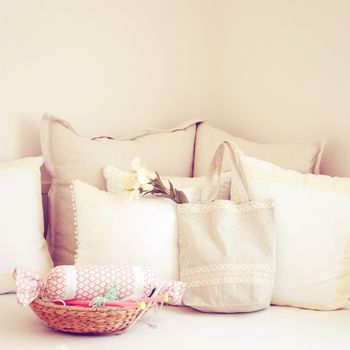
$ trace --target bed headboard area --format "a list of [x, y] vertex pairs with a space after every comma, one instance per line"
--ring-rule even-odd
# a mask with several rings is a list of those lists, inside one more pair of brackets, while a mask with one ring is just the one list
[[[40, 120], [44, 112], [51, 112], [70, 121], [81, 134], [90, 136], [107, 135], [120, 136], [148, 127], [169, 128], [187, 119], [202, 118], [234, 135], [264, 143], [276, 143], [315, 139], [321, 136], [330, 136], [321, 167], [321, 173], [350, 177], [350, 106], [349, 101], [350, 61], [349, 22], [346, 15], [350, 10], [350, 4], [340, 0], [333, 1], [331, 8], [326, 1], [317, 2], [318, 12], [314, 11], [315, 1], [280, 2], [276, 0], [222, 1], [191, 0], [171, 2], [159, 0], [137, 1], [118, 1], [53, 0], [48, 3], [35, 0], [27, 1], [13, 0], [0, 4], [1, 77], [0, 84], [0, 137], [1, 141], [0, 161], [41, 154], [39, 131]], [[43, 192], [47, 191], [49, 184], [48, 176], [43, 176]]]

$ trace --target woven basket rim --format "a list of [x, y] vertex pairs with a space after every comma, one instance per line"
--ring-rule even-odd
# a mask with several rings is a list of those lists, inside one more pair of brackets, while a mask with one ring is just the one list
[[86, 312], [90, 311], [95, 312], [100, 312], [123, 310], [129, 310], [138, 309], [138, 307], [125, 307], [113, 306], [93, 307], [71, 306], [72, 305], [55, 304], [54, 302], [46, 300], [40, 298], [36, 298], [31, 304], [34, 303], [38, 303], [46, 307], [63, 310], [62, 309], [69, 311], [79, 311]]

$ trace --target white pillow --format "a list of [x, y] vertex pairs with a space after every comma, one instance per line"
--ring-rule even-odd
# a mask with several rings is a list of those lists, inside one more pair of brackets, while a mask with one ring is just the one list
[[43, 235], [44, 229], [41, 190], [41, 182], [40, 167], [43, 162], [41, 157], [33, 157], [0, 164], [0, 238], [0, 293], [5, 293], [15, 290], [15, 284], [11, 274], [16, 267], [25, 267], [44, 276], [52, 267], [52, 263], [47, 248], [46, 242]]
[[303, 174], [293, 171], [283, 169], [270, 163], [247, 157], [242, 158], [248, 182], [254, 199], [261, 199], [272, 198], [275, 202], [275, 215], [277, 235], [277, 262], [276, 281], [272, 300], [272, 304], [286, 305], [323, 310], [331, 310], [341, 308], [349, 305], [350, 290], [350, 178], [340, 178], [309, 174]]
[[177, 225], [175, 203], [169, 200], [161, 198], [149, 197], [138, 200], [132, 200], [103, 191], [77, 180], [73, 182], [73, 191], [77, 246], [75, 264], [118, 264], [147, 265], [155, 272], [159, 278], [165, 281], [178, 279], [178, 270]]

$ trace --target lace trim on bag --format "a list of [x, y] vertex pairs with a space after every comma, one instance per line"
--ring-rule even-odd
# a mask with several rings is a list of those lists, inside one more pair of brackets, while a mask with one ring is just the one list
[[201, 287], [220, 284], [229, 284], [233, 283], [242, 284], [246, 283], [253, 284], [263, 284], [271, 287], [274, 283], [272, 279], [264, 276], [256, 275], [252, 275], [250, 276], [219, 276], [214, 278], [208, 279], [204, 279], [200, 280], [196, 278], [195, 280], [187, 279], [183, 279], [183, 281], [187, 287]]
[[217, 200], [213, 202], [205, 204], [182, 204], [177, 206], [178, 214], [191, 213], [206, 213], [211, 212], [218, 209], [222, 209], [229, 210], [234, 213], [245, 213], [261, 209], [271, 209], [274, 207], [273, 200], [261, 201], [252, 201], [240, 204], [235, 204], [234, 202], [227, 200]]
[[181, 280], [189, 287], [201, 287], [220, 284], [228, 284], [232, 283], [243, 284], [247, 283], [256, 284], [263, 284], [269, 286], [273, 286], [274, 282], [274, 270], [269, 265], [263, 264], [220, 264], [216, 265], [209, 265], [192, 268], [181, 271]]
[[251, 271], [273, 273], [273, 269], [269, 265], [265, 264], [218, 264], [214, 265], [207, 265], [199, 266], [192, 268], [184, 269], [181, 273], [181, 277], [186, 277], [194, 275], [197, 275], [201, 273], [222, 272], [238, 272], [243, 271], [241, 272]]

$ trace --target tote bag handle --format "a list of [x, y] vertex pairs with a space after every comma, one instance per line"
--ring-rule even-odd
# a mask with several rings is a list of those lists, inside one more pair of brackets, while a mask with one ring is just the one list
[[[231, 164], [231, 200], [237, 203], [249, 202], [251, 198], [243, 168], [240, 161], [241, 153], [237, 147], [227, 141], [223, 141], [218, 147], [210, 164], [208, 173], [206, 177], [202, 193], [201, 202], [204, 203], [212, 201], [215, 199], [219, 190], [223, 158], [225, 151], [225, 146], [229, 153], [229, 157]], [[214, 176], [216, 172], [218, 176], [215, 182], [214, 180]]]

